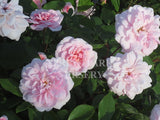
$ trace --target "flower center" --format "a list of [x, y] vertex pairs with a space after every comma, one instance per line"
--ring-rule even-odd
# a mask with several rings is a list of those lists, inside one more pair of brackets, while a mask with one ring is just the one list
[[131, 74], [131, 72], [128, 72], [128, 76], [132, 75]]
[[137, 30], [138, 34], [140, 31], [145, 31], [144, 27], [143, 26], [141, 27]]
[[49, 81], [48, 77], [44, 77], [46, 78], [43, 78], [41, 84], [43, 88], [48, 88], [51, 84], [50, 79]]

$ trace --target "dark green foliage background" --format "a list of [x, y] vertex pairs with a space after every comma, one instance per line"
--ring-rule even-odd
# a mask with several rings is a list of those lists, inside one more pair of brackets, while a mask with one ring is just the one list
[[[160, 46], [149, 56], [144, 58], [147, 63], [153, 65], [151, 75], [153, 81], [151, 87], [143, 91], [143, 93], [136, 96], [134, 100], [131, 100], [125, 96], [118, 96], [111, 92], [108, 87], [105, 79], [99, 76], [96, 78], [90, 78], [91, 71], [88, 72], [88, 78], [73, 78], [75, 85], [71, 92], [71, 100], [60, 110], [53, 109], [51, 112], [39, 112], [31, 105], [22, 99], [22, 95], [19, 90], [19, 82], [21, 79], [21, 70], [26, 64], [30, 63], [33, 58], [38, 57], [38, 52], [45, 52], [48, 58], [54, 57], [55, 50], [58, 43], [66, 36], [70, 36], [82, 38], [93, 46], [94, 50], [98, 52], [98, 61], [103, 60], [121, 51], [120, 45], [115, 40], [115, 15], [123, 11], [136, 4], [153, 8], [156, 14], [160, 14], [160, 0], [108, 0], [107, 4], [103, 4], [98, 0], [80, 0], [78, 10], [82, 11], [86, 10], [92, 6], [96, 8], [95, 14], [89, 19], [86, 17], [77, 15], [71, 16], [73, 11], [71, 9], [68, 14], [64, 14], [64, 19], [62, 23], [63, 29], [58, 32], [52, 32], [48, 29], [38, 32], [39, 31], [34, 31], [29, 28], [24, 32], [18, 42], [5, 38], [0, 37], [0, 115], [7, 115], [10, 120], [149, 120], [150, 113], [154, 105], [160, 103]], [[49, 9], [57, 9], [61, 10], [64, 6], [66, 2], [71, 2], [75, 6], [74, 0], [48, 0], [48, 3], [42, 8]], [[29, 16], [32, 11], [36, 9], [36, 5], [30, 0], [20, 0], [20, 5], [24, 6], [24, 14]], [[92, 71], [103, 73], [107, 67], [103, 66], [99, 67], [96, 65]], [[84, 25], [83, 29], [80, 25]]]

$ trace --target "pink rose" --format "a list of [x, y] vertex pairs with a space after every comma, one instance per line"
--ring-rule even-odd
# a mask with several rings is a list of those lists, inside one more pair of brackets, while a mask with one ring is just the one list
[[30, 17], [29, 22], [33, 24], [30, 27], [34, 30], [40, 31], [44, 29], [44, 28], [48, 28], [52, 31], [60, 31], [62, 27], [61, 25], [60, 25], [62, 21], [64, 16], [63, 16], [59, 10], [49, 10], [40, 9], [36, 10], [32, 12]]
[[1, 0], [0, 3], [0, 35], [3, 37], [7, 37], [13, 40], [14, 40], [18, 41], [21, 35], [26, 29], [29, 25], [27, 20], [25, 19], [29, 17], [23, 14], [23, 10], [22, 6], [18, 5], [19, 1], [20, 0], [12, 0], [8, 3], [7, 4], [7, 0]]
[[8, 117], [4, 115], [1, 117], [0, 116], [0, 120], [8, 120]]
[[[35, 106], [38, 111], [49, 111], [53, 108], [59, 109], [63, 106], [69, 101], [70, 97], [70, 91], [72, 88], [74, 84], [72, 80], [68, 71], [68, 64], [65, 60], [61, 58], [57, 58], [47, 59], [47, 58], [42, 60], [37, 58], [34, 58], [31, 63], [23, 67], [22, 74], [21, 73], [22, 78], [20, 82], [20, 91], [21, 91], [23, 95], [23, 99], [28, 102]], [[43, 54], [40, 55], [43, 56]], [[43, 59], [45, 57], [44, 55]]]
[[135, 95], [142, 93], [143, 90], [151, 86], [152, 79], [151, 79], [149, 75], [150, 73], [151, 65], [149, 65], [145, 62], [143, 62], [143, 60], [142, 56], [138, 55], [137, 54], [133, 52], [128, 52], [130, 53], [120, 54], [118, 53], [115, 57], [113, 56], [107, 59], [107, 69], [105, 73], [104, 72], [103, 77], [107, 79], [107, 82], [111, 90], [112, 91], [120, 96], [121, 95], [127, 95], [130, 99], [134, 99]]
[[68, 13], [69, 9], [72, 9], [74, 12], [74, 8], [70, 2], [66, 2], [66, 4], [62, 10], [62, 12]]
[[57, 48], [55, 54], [56, 57], [61, 57], [65, 59], [69, 64], [69, 72], [76, 76], [86, 72], [94, 67], [96, 63], [97, 59], [97, 53], [94, 51], [93, 50], [92, 46], [90, 45], [82, 39], [80, 38], [75, 38], [68, 36], [70, 37], [65, 37], [57, 46]]
[[157, 16], [154, 16], [154, 12], [152, 8], [143, 7], [139, 5], [134, 5], [136, 6], [131, 7], [127, 10], [121, 13], [116, 15], [116, 36], [115, 36], [118, 43], [120, 43], [122, 47], [124, 52], [134, 51], [143, 56], [144, 56], [148, 55], [152, 53], [154, 49], [156, 49], [160, 43], [159, 39], [160, 35], [160, 16], [156, 15]]
[[40, 10], [42, 8], [42, 4], [43, 6], [46, 2], [46, 0], [33, 0], [33, 1], [37, 6]]
[[160, 120], [160, 104], [157, 104], [157, 106], [156, 104], [152, 110], [150, 117], [150, 120]]

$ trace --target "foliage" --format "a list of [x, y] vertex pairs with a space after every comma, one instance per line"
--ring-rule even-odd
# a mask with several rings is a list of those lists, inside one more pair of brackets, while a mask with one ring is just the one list
[[[160, 14], [160, 4], [159, 0], [112, 0], [108, 0], [106, 4], [101, 4], [100, 0], [79, 0], [78, 10], [81, 12], [93, 6], [96, 10], [92, 17], [89, 20], [86, 16], [76, 15], [72, 16], [73, 11], [69, 10], [69, 14], [63, 13], [64, 17], [62, 24], [62, 30], [58, 32], [52, 32], [48, 29], [41, 31], [34, 31], [29, 28], [24, 32], [18, 42], [12, 41], [8, 38], [4, 37], [0, 37], [0, 108], [0, 116], [4, 115], [8, 116], [9, 120], [149, 120], [150, 112], [155, 104], [160, 103], [160, 60], [159, 47], [149, 56], [144, 59], [148, 64], [152, 65], [152, 72], [150, 76], [152, 77], [152, 87], [142, 92], [142, 94], [136, 96], [134, 100], [130, 100], [125, 96], [117, 96], [110, 91], [105, 80], [102, 76], [107, 67], [106, 64], [105, 59], [121, 51], [121, 47], [115, 40], [115, 15], [125, 10], [130, 6], [137, 4], [152, 7], [155, 11], [156, 14]], [[98, 54], [98, 59], [97, 64], [94, 69], [89, 71], [85, 74], [76, 78], [72, 77], [75, 84], [71, 92], [71, 100], [60, 110], [53, 109], [48, 112], [39, 112], [30, 104], [24, 101], [19, 90], [19, 82], [21, 79], [21, 70], [26, 64], [30, 63], [32, 59], [38, 57], [38, 51], [44, 52], [50, 58], [54, 56], [57, 44], [66, 36], [70, 36], [82, 38], [92, 45], [94, 49]], [[66, 2], [71, 2], [74, 7], [76, 7], [75, 0], [50, 0], [42, 7], [45, 9], [57, 9], [61, 10], [64, 6]], [[24, 6], [24, 12], [27, 16], [36, 8], [34, 4], [31, 0], [20, 0], [20, 5]]]

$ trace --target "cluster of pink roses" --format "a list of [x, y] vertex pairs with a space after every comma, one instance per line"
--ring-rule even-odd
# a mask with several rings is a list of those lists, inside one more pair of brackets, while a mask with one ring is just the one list
[[22, 71], [22, 78], [20, 82], [20, 89], [23, 94], [23, 99], [28, 102], [35, 106], [37, 110], [41, 111], [49, 111], [53, 108], [59, 109], [64, 105], [67, 103], [70, 98], [70, 91], [73, 87], [74, 84], [70, 76], [70, 72], [71, 73], [76, 76], [81, 74], [87, 72], [87, 70], [91, 69], [95, 66], [97, 58], [97, 54], [93, 49], [91, 45], [90, 45], [82, 39], [80, 38], [66, 37], [57, 45], [57, 49], [55, 53], [56, 58], [47, 59], [46, 55], [43, 53], [39, 53], [40, 59], [36, 58], [32, 60], [32, 62], [24, 67]]
[[[159, 39], [160, 35], [160, 16], [154, 16], [154, 12], [152, 8], [143, 7], [139, 5], [136, 5], [121, 13], [116, 15], [116, 33], [115, 38], [117, 42], [121, 44], [124, 54], [119, 53], [114, 56], [107, 58], [107, 69], [103, 76], [106, 79], [111, 91], [119, 95], [127, 95], [130, 99], [134, 99], [135, 96], [143, 92], [143, 90], [151, 86], [152, 80], [149, 75], [152, 66], [143, 61], [143, 57], [149, 55], [157, 48], [160, 43]], [[69, 36], [61, 40], [56, 49], [55, 54], [55, 58], [48, 59], [44, 53], [39, 52], [40, 59], [35, 58], [27, 65], [23, 68], [21, 76], [22, 77], [19, 88], [23, 95], [23, 99], [28, 102], [35, 106], [38, 111], [49, 111], [54, 108], [60, 109], [69, 101], [70, 97], [70, 92], [74, 85], [70, 73], [75, 76], [79, 75], [86, 72], [94, 67], [96, 63], [97, 59], [97, 53], [93, 49], [93, 47], [81, 38], [74, 38]], [[23, 8], [18, 5], [19, 0], [11, 0], [8, 4], [6, 0], [0, 0], [0, 35], [12, 39], [19, 40], [21, 33], [23, 33], [29, 25], [28, 22], [31, 23], [31, 29], [39, 31], [48, 28], [52, 31], [60, 31], [62, 28], [61, 23], [64, 17], [61, 13], [62, 12], [68, 13], [69, 9], [73, 9], [75, 15], [74, 7], [68, 1], [62, 10], [48, 10], [42, 9], [42, 5], [46, 4], [46, 0], [33, 0], [38, 7], [39, 8], [31, 13], [30, 17], [23, 15]], [[150, 118], [152, 120], [160, 120], [159, 110], [160, 112], [160, 105], [156, 105], [152, 111]], [[2, 116], [0, 120], [8, 120], [7, 116]], [[78, 14], [86, 15], [88, 11], [81, 13], [75, 13]], [[30, 18], [27, 21], [26, 18]]]
[[[106, 71], [103, 75], [107, 80], [109, 86], [111, 90], [112, 91], [120, 96], [121, 95], [127, 95], [130, 99], [134, 99], [135, 95], [142, 93], [143, 90], [151, 86], [152, 79], [150, 78], [149, 73], [150, 75], [150, 70], [152, 66], [143, 61], [143, 57], [149, 55], [157, 48], [160, 43], [159, 39], [160, 35], [160, 16], [156, 15], [157, 16], [154, 16], [154, 12], [152, 8], [149, 8], [143, 7], [139, 5], [134, 5], [136, 6], [131, 7], [127, 10], [121, 13], [116, 15], [116, 34], [115, 38], [117, 42], [121, 44], [122, 48], [122, 51], [126, 53], [125, 54], [121, 54], [119, 53], [115, 56], [111, 56], [111, 57], [107, 59], [107, 66], [108, 66]], [[160, 105], [156, 105], [152, 111], [150, 118], [152, 120], [160, 120]]]
[[122, 51], [126, 53], [124, 54], [118, 54], [107, 59], [107, 63], [108, 67], [106, 71], [103, 76], [107, 79], [108, 84], [111, 90], [112, 91], [120, 96], [121, 95], [127, 95], [130, 99], [134, 99], [135, 95], [142, 93], [143, 90], [151, 86], [152, 81], [149, 75], [150, 73], [151, 65], [149, 65], [145, 62], [143, 61], [143, 57], [152, 53], [154, 49], [156, 49], [160, 43], [159, 39], [160, 35], [160, 16], [157, 15], [155, 16], [152, 8], [149, 8], [143, 7], [139, 5], [134, 5], [136, 6], [131, 7], [127, 10], [121, 13], [116, 15], [116, 24], [115, 22], [116, 30], [115, 40], [122, 45]]
[[[27, 16], [23, 14], [23, 10], [22, 6], [18, 5], [19, 1], [20, 0], [12, 0], [8, 3], [7, 4], [7, 0], [1, 0], [0, 3], [0, 35], [3, 37], [7, 37], [13, 40], [19, 41], [21, 34], [27, 29], [25, 28], [29, 26], [28, 22], [32, 24], [30, 27], [34, 30], [43, 30], [44, 28], [48, 28], [53, 31], [60, 31], [62, 27], [61, 25], [60, 25], [63, 19], [63, 16], [59, 10], [48, 10], [42, 9], [42, 5], [43, 5], [47, 2], [44, 0], [33, 0], [38, 7], [40, 9], [37, 9], [31, 13], [30, 18]], [[63, 12], [69, 12], [67, 11], [71, 8], [69, 7], [64, 6]], [[71, 7], [72, 8], [74, 7], [70, 4], [69, 4]], [[69, 3], [65, 4], [68, 6], [68, 4]]]
[[[69, 36], [64, 38], [57, 46], [57, 49], [55, 53], [56, 58], [47, 59], [46, 54], [39, 52], [40, 59], [36, 58], [32, 60], [32, 62], [24, 67], [21, 75], [22, 77], [19, 88], [23, 95], [23, 99], [28, 102], [35, 106], [37, 110], [41, 111], [49, 111], [53, 108], [59, 109], [69, 101], [70, 97], [70, 91], [73, 87], [74, 84], [71, 78], [70, 73], [76, 76], [81, 75], [79, 74], [84, 73], [93, 68], [96, 63], [97, 59], [97, 53], [93, 50], [92, 46], [87, 43], [87, 42], [80, 38], [74, 38]], [[30, 24], [31, 29], [39, 31], [48, 28], [52, 31], [60, 31], [62, 27], [61, 24], [64, 16], [60, 13], [63, 12], [68, 13], [70, 8], [74, 10], [74, 8], [71, 3], [67, 2], [62, 10], [51, 10], [53, 9], [48, 10], [42, 9], [42, 5], [46, 4], [46, 0], [32, 0], [37, 5], [38, 9], [37, 9], [31, 13], [30, 17], [24, 15], [22, 7], [18, 5], [19, 0], [11, 0], [8, 4], [6, 0], [0, 0], [0, 35], [7, 37], [11, 39], [19, 40], [21, 33], [25, 31], [26, 27], [29, 26], [28, 21]], [[6, 116], [0, 118], [6, 120]]]
[[[39, 52], [40, 59], [36, 58], [32, 60], [32, 62], [24, 67], [23, 66], [22, 74], [22, 78], [20, 82], [20, 91], [21, 91], [23, 95], [23, 99], [28, 102], [35, 106], [38, 111], [49, 111], [53, 108], [59, 109], [69, 101], [70, 97], [70, 91], [73, 87], [74, 83], [71, 78], [70, 73], [71, 73], [76, 76], [81, 75], [79, 74], [87, 72], [87, 70], [92, 69], [96, 63], [97, 59], [97, 54], [93, 49], [91, 45], [90, 45], [82, 39], [80, 38], [75, 38], [68, 36], [70, 37], [65, 37], [57, 46], [56, 53], [55, 51], [55, 56], [56, 58], [47, 59], [46, 55], [43, 53]], [[55, 11], [56, 10], [47, 10], [41, 9], [42, 5], [46, 2], [45, 1], [41, 1], [41, 3], [36, 0], [34, 0], [34, 1], [40, 9], [38, 9], [32, 12], [30, 17], [29, 22], [32, 23], [31, 28], [34, 30], [43, 30], [44, 28], [48, 28], [53, 31], [60, 31], [62, 27], [61, 25], [60, 25], [64, 17], [59, 10]], [[72, 5], [70, 3], [66, 3], [65, 7], [61, 11], [64, 12], [68, 13], [68, 12], [70, 8], [74, 9]]]

